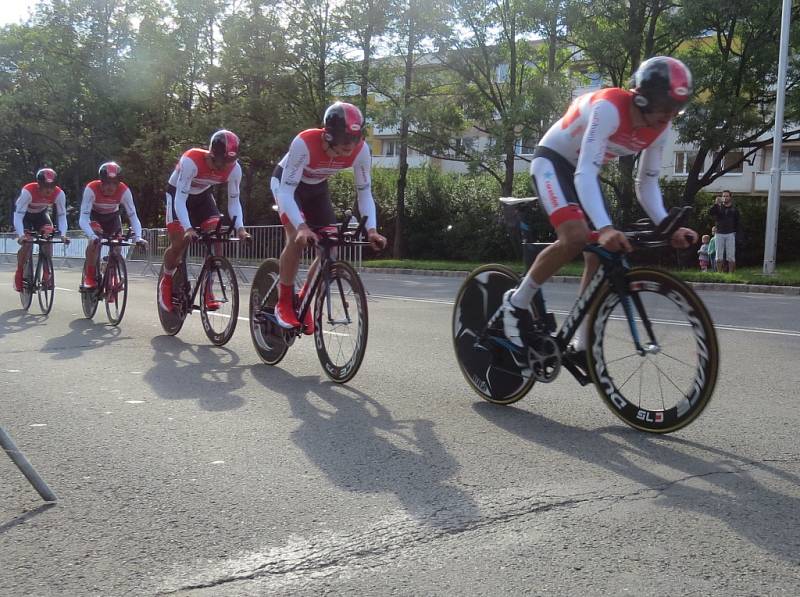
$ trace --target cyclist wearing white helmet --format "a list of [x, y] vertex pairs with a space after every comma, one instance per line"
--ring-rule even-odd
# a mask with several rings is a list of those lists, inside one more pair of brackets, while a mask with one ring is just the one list
[[[563, 117], [548, 130], [535, 149], [530, 171], [540, 202], [557, 233], [557, 241], [539, 254], [519, 287], [508, 291], [503, 300], [503, 323], [506, 337], [517, 346], [525, 346], [523, 336], [532, 326], [531, 301], [538, 289], [564, 265], [576, 257], [590, 240], [589, 219], [598, 233], [597, 242], [610, 251], [630, 251], [631, 247], [624, 233], [614, 228], [605, 206], [599, 182], [599, 171], [608, 160], [640, 153], [636, 181], [637, 199], [656, 225], [667, 215], [658, 183], [661, 162], [671, 120], [684, 109], [692, 94], [692, 77], [688, 68], [678, 59], [660, 56], [651, 58], [641, 64], [634, 75], [633, 89], [608, 88], [583, 95], [574, 100]], [[687, 228], [680, 228], [672, 235], [672, 246], [684, 249], [697, 241], [697, 233]], [[584, 253], [585, 265], [581, 286], [582, 292], [600, 263], [594, 254]], [[586, 340], [585, 319], [572, 346], [576, 352], [585, 350]]]
[[[287, 328], [300, 327], [293, 305], [295, 279], [304, 247], [315, 242], [316, 236], [308, 225], [321, 227], [335, 225], [337, 220], [332, 205], [327, 179], [338, 171], [349, 167], [353, 168], [360, 214], [367, 217], [367, 237], [373, 248], [380, 249], [386, 246], [386, 239], [377, 232], [376, 209], [371, 190], [371, 156], [369, 147], [364, 141], [364, 117], [355, 105], [343, 102], [335, 102], [324, 112], [324, 128], [304, 130], [294, 138], [287, 153], [273, 171], [271, 186], [286, 233], [286, 243], [280, 258], [279, 299], [274, 313], [280, 326]], [[309, 308], [304, 325], [304, 333], [313, 334], [313, 316]], [[308, 279], [312, 277], [316, 261], [310, 268]], [[304, 286], [299, 293], [301, 300], [307, 290]]]

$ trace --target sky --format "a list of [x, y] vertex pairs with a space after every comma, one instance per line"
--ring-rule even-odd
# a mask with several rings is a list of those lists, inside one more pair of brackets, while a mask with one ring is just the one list
[[27, 18], [31, 9], [35, 4], [35, 0], [2, 0], [2, 9], [0, 9], [0, 26], [14, 23], [18, 23]]

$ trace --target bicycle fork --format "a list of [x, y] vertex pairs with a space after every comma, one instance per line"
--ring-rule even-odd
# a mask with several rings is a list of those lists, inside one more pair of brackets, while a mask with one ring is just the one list
[[[648, 354], [656, 354], [660, 352], [661, 348], [657, 341], [650, 321], [638, 292], [631, 292], [621, 272], [612, 276], [612, 284], [620, 299], [628, 324], [636, 351], [641, 356]], [[649, 341], [642, 345], [636, 318], [637, 314], [645, 329]]]

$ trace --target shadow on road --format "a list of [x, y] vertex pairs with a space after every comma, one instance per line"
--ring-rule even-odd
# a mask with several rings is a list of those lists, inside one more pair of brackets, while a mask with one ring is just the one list
[[236, 353], [224, 347], [196, 345], [187, 344], [175, 336], [155, 336], [150, 342], [153, 349], [153, 366], [144, 374], [144, 379], [152, 388], [159, 398], [169, 400], [180, 400], [189, 399], [196, 400], [201, 408], [208, 411], [225, 411], [240, 408], [245, 401], [233, 393], [245, 385], [241, 375], [246, 368], [238, 365], [240, 359]]
[[351, 387], [333, 383], [315, 376], [295, 377], [280, 368], [257, 366], [251, 369], [252, 375], [272, 391], [287, 396], [293, 416], [302, 423], [291, 435], [294, 442], [307, 456], [335, 485], [354, 492], [374, 493], [389, 492], [397, 496], [407, 513], [420, 523], [444, 529], [462, 527], [465, 523], [480, 519], [480, 511], [469, 495], [447, 480], [457, 473], [459, 466], [436, 436], [433, 422], [426, 419], [396, 420], [380, 402]]
[[61, 336], [56, 336], [47, 340], [42, 349], [42, 353], [52, 353], [52, 358], [61, 360], [78, 358], [82, 356], [83, 352], [107, 346], [114, 342], [125, 339], [130, 339], [130, 336], [122, 336], [121, 328], [93, 322], [93, 320], [81, 318], [71, 321], [69, 325], [71, 331]]
[[[754, 461], [736, 454], [674, 436], [657, 436], [618, 426], [590, 430], [571, 427], [514, 407], [502, 407], [483, 402], [472, 406], [477, 413], [499, 427], [525, 440], [585, 461], [659, 492], [658, 503], [667, 510], [685, 510], [718, 519], [753, 544], [769, 551], [788, 561], [798, 562], [798, 533], [797, 514], [800, 510], [800, 497], [783, 494], [766, 487], [754, 478], [752, 472], [761, 472], [789, 482], [794, 487], [800, 486], [800, 478], [764, 462]], [[657, 465], [685, 473], [677, 481], [674, 474], [666, 478], [653, 472]], [[689, 479], [702, 478], [702, 482], [689, 484]], [[676, 520], [676, 529], [680, 529], [680, 521]]]
[[0, 525], [0, 535], [1, 535], [16, 526], [24, 523], [34, 517], [57, 505], [56, 503], [45, 503], [16, 517], [8, 522]]
[[39, 314], [32, 314], [20, 308], [0, 314], [0, 339], [6, 335], [21, 331], [37, 325], [43, 325], [47, 320], [47, 316]]

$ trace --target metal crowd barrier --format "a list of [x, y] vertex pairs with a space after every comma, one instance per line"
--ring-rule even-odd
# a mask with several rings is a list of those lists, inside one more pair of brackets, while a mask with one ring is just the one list
[[[231, 261], [241, 282], [249, 282], [249, 277], [242, 267], [258, 267], [266, 258], [278, 258], [284, 246], [285, 234], [281, 225], [270, 226], [249, 226], [245, 228], [251, 234], [251, 241], [246, 243], [227, 243], [224, 248], [225, 254]], [[149, 243], [146, 248], [132, 246], [122, 248], [127, 261], [144, 263], [139, 274], [143, 276], [158, 276], [164, 253], [169, 244], [166, 229], [143, 229], [143, 238]], [[53, 245], [53, 256], [57, 267], [82, 267], [88, 240], [81, 230], [70, 230], [67, 234], [71, 241], [69, 245], [61, 244]], [[20, 247], [14, 233], [0, 233], [0, 257], [7, 263], [16, 263], [16, 254]], [[345, 247], [341, 258], [350, 262], [359, 272], [362, 266], [362, 246]], [[203, 258], [203, 249], [201, 245], [193, 244], [189, 248], [187, 262], [191, 269], [198, 270]], [[310, 248], [304, 251], [301, 267], [307, 269], [314, 257], [314, 250]]]

